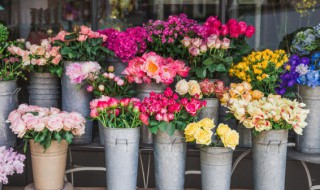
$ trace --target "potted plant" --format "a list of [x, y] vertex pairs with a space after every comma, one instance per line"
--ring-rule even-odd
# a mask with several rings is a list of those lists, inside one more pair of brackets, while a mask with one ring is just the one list
[[[110, 52], [101, 45], [107, 40], [107, 36], [98, 33], [93, 31], [89, 28], [85, 26], [81, 26], [79, 31], [76, 31], [72, 33], [69, 33], [65, 31], [60, 31], [56, 36], [52, 38], [52, 42], [54, 46], [60, 46], [60, 54], [61, 54], [64, 67], [61, 81], [62, 89], [62, 110], [69, 111], [75, 111], [80, 113], [85, 116], [89, 116], [90, 111], [88, 108], [89, 104], [92, 99], [91, 94], [87, 92], [86, 87], [79, 89], [74, 85], [66, 74], [67, 70], [66, 68], [71, 64], [76, 62], [82, 64], [85, 62], [92, 62], [103, 61], [104, 56]], [[86, 126], [86, 132], [83, 136], [74, 138], [73, 143], [76, 144], [81, 144], [90, 143], [92, 139], [92, 125], [93, 125], [91, 121], [87, 121]]]
[[0, 172], [0, 189], [2, 189], [2, 184], [6, 184], [8, 183], [8, 179], [7, 176], [12, 175], [15, 173], [21, 174], [22, 172], [23, 174], [24, 165], [25, 155], [17, 153], [11, 148], [7, 149], [5, 146], [1, 146], [0, 149], [0, 157], [1, 161], [0, 164], [0, 168], [2, 168]]
[[247, 102], [241, 99], [234, 104], [232, 109], [235, 116], [240, 119], [240, 121], [245, 127], [253, 130], [253, 166], [254, 184], [253, 189], [284, 189], [285, 181], [285, 174], [287, 150], [288, 129], [293, 129], [297, 134], [302, 135], [303, 128], [308, 125], [305, 120], [309, 112], [310, 111], [302, 108], [306, 105], [295, 100], [290, 100], [277, 95], [269, 94], [268, 97], [264, 97], [258, 100]]
[[31, 46], [30, 42], [26, 42], [25, 48], [21, 48], [16, 46], [10, 46], [10, 52], [12, 52], [20, 57], [23, 67], [27, 71], [31, 72], [30, 77], [30, 85], [28, 89], [29, 93], [29, 103], [32, 105], [37, 105], [43, 107], [60, 107], [60, 78], [62, 74], [62, 66], [61, 61], [62, 57], [59, 52], [60, 46], [54, 47], [50, 44], [50, 39], [44, 39], [41, 41], [41, 45], [33, 44]]
[[34, 184], [34, 189], [62, 189], [64, 186], [64, 180], [68, 146], [72, 141], [73, 136], [78, 136], [84, 134], [85, 130], [85, 120], [79, 113], [73, 112], [69, 113], [67, 112], [63, 112], [56, 108], [46, 108], [22, 104], [18, 108], [18, 109], [11, 112], [8, 117], [8, 122], [11, 123], [10, 127], [14, 133], [25, 141], [24, 152], [27, 148], [27, 144], [30, 144], [30, 148], [32, 164]]
[[[12, 55], [9, 47], [10, 45], [23, 46], [23, 40], [19, 40], [12, 42], [7, 42], [8, 32], [7, 28], [0, 23], [0, 95], [1, 93], [0, 100], [1, 104], [0, 113], [0, 123], [5, 123], [7, 117], [10, 112], [16, 108], [17, 104], [17, 95], [20, 89], [17, 84], [17, 79], [24, 78], [22, 71], [22, 65], [20, 59], [16, 55]], [[7, 124], [5, 124], [0, 126], [0, 146], [15, 146], [16, 142], [16, 137], [9, 129]]]
[[141, 115], [142, 121], [147, 127], [148, 125], [150, 131], [155, 134], [154, 149], [155, 163], [155, 167], [156, 189], [162, 190], [163, 189], [173, 189], [180, 190], [184, 189], [185, 168], [186, 156], [186, 144], [183, 138], [183, 131], [188, 124], [195, 121], [197, 119], [197, 115], [206, 104], [206, 102], [192, 98], [190, 100], [186, 98], [179, 98], [178, 94], [174, 93], [171, 88], [167, 88], [163, 93], [157, 93], [151, 92], [149, 97], [145, 98], [142, 102], [141, 109]]
[[97, 120], [103, 125], [104, 131], [105, 150], [106, 174], [107, 188], [110, 190], [117, 190], [122, 189], [131, 190], [135, 190], [136, 188], [138, 169], [138, 161], [140, 129], [142, 123], [140, 119], [142, 117], [140, 113], [141, 105], [140, 100], [135, 98], [124, 98], [120, 100], [106, 96], [103, 96], [99, 99], [93, 100], [90, 104], [91, 113], [90, 115], [92, 119]]
[[233, 151], [239, 142], [239, 134], [235, 130], [231, 130], [228, 126], [222, 123], [216, 128], [216, 133], [212, 132], [212, 129], [215, 128], [214, 120], [209, 118], [203, 118], [202, 120], [188, 124], [184, 131], [186, 142], [192, 142], [202, 146], [200, 152], [201, 171], [201, 175], [202, 189], [205, 190], [217, 189], [222, 190], [229, 190], [231, 182], [232, 157]]
[[[136, 57], [128, 62], [128, 66], [123, 73], [129, 82], [130, 83], [136, 83], [137, 97], [141, 100], [148, 96], [149, 96], [150, 92], [161, 93], [166, 87], [166, 85], [172, 84], [176, 78], [184, 77], [188, 76], [189, 71], [189, 67], [187, 67], [183, 61], [178, 60], [174, 60], [171, 58], [165, 58], [160, 56], [153, 52], [146, 53], [141, 57]], [[152, 135], [147, 129], [144, 125], [141, 130], [142, 134], [142, 142], [147, 144], [151, 144], [153, 142]]]

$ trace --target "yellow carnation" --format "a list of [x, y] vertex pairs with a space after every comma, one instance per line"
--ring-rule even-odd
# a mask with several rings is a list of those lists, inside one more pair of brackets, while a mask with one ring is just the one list
[[214, 120], [209, 118], [205, 118], [201, 120], [197, 123], [201, 126], [201, 127], [211, 129], [215, 127], [214, 122]]
[[193, 136], [197, 131], [200, 127], [201, 126], [197, 123], [191, 123], [187, 125], [184, 131], [184, 134], [187, 136]]
[[234, 130], [230, 130], [221, 137], [220, 138], [222, 142], [224, 145], [224, 147], [228, 147], [234, 150], [235, 148], [239, 143], [239, 134]]
[[210, 129], [204, 128], [199, 128], [194, 136], [197, 144], [208, 145], [212, 144], [211, 143], [211, 138], [213, 134], [213, 133]]
[[228, 125], [222, 123], [218, 125], [216, 133], [221, 137], [222, 136], [226, 133], [230, 131], [231, 130]]

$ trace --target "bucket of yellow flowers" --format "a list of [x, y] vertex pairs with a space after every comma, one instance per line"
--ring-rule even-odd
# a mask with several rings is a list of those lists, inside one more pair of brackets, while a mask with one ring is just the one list
[[184, 131], [186, 142], [192, 142], [198, 144], [202, 146], [200, 150], [201, 174], [202, 190], [210, 190], [214, 189], [225, 190], [230, 190], [230, 185], [232, 170], [232, 159], [233, 151], [239, 142], [239, 134], [235, 130], [231, 130], [228, 125], [222, 123], [217, 127], [215, 135], [211, 130], [215, 127], [213, 119], [208, 118], [204, 118], [198, 122], [190, 123]]

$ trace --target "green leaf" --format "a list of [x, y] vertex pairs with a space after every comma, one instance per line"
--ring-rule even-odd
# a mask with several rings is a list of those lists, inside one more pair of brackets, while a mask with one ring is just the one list
[[219, 64], [216, 68], [217, 71], [220, 72], [226, 72], [226, 68], [223, 64]]
[[66, 132], [64, 136], [64, 138], [68, 143], [69, 144], [72, 142], [73, 136], [70, 132]]
[[164, 132], [166, 131], [168, 127], [168, 123], [163, 121], [164, 122], [161, 122], [158, 126], [159, 129]]
[[156, 134], [157, 134], [158, 128], [157, 126], [153, 126], [149, 127], [149, 128], [151, 132], [151, 133]]
[[54, 134], [54, 138], [58, 141], [59, 144], [61, 142], [62, 138], [59, 132], [55, 132]]
[[149, 122], [150, 126], [155, 126], [159, 124], [159, 122], [154, 120], [152, 120]]
[[201, 78], [202, 79], [206, 77], [206, 67], [201, 67], [203, 68], [198, 68], [196, 69], [196, 73], [197, 77]]
[[66, 35], [65, 38], [65, 40], [72, 40], [77, 38], [77, 35], [75, 34], [69, 34], [71, 35]]
[[217, 65], [213, 64], [208, 66], [207, 67], [210, 72], [214, 72], [216, 70], [216, 66]]
[[127, 119], [122, 119], [123, 123], [125, 124], [126, 128], [130, 128], [130, 126], [126, 120]]
[[214, 61], [213, 60], [212, 58], [210, 58], [206, 59], [204, 62], [203, 60], [203, 64], [207, 66], [212, 65]]
[[37, 143], [40, 143], [44, 141], [47, 135], [48, 131], [49, 130], [45, 130], [41, 132], [40, 132], [36, 135], [34, 140], [36, 144]]
[[167, 133], [170, 135], [168, 136], [172, 136], [173, 135], [175, 130], [175, 126], [171, 123], [170, 122], [167, 126]]

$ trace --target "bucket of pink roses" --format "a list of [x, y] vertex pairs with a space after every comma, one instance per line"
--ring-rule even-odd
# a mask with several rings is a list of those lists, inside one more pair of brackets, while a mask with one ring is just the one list
[[[62, 110], [69, 111], [75, 111], [80, 113], [84, 116], [89, 116], [90, 113], [89, 104], [93, 97], [86, 89], [87, 87], [85, 83], [79, 90], [76, 84], [80, 82], [74, 80], [70, 80], [70, 76], [75, 75], [79, 75], [78, 79], [81, 81], [84, 79], [80, 77], [86, 77], [93, 70], [99, 70], [97, 61], [101, 61], [105, 55], [109, 53], [109, 50], [102, 46], [103, 42], [107, 40], [107, 36], [94, 32], [89, 28], [85, 26], [81, 26], [80, 31], [69, 33], [65, 31], [60, 31], [52, 40], [53, 45], [61, 47], [59, 50], [62, 57], [63, 65], [63, 72], [61, 81], [62, 89]], [[72, 140], [74, 144], [83, 144], [90, 143], [92, 139], [92, 129], [93, 125], [92, 121], [87, 121], [85, 134], [80, 137], [76, 137]], [[72, 63], [76, 63], [74, 67], [68, 68]], [[94, 63], [89, 63], [87, 62], [96, 62]]]
[[101, 98], [93, 100], [91, 103], [91, 118], [98, 121], [103, 126], [104, 136], [106, 172], [107, 190], [135, 190], [137, 182], [138, 166], [139, 145], [140, 129], [142, 123], [140, 119], [144, 119], [140, 113], [141, 105], [140, 100], [136, 98], [122, 98], [120, 100], [106, 96], [102, 96]]
[[21, 174], [23, 171], [24, 165], [25, 155], [21, 154], [18, 153], [13, 150], [13, 148], [8, 149], [4, 146], [0, 146], [0, 169], [1, 167], [0, 174], [0, 190], [2, 190], [2, 184], [7, 184], [8, 182], [8, 177], [6, 176], [12, 175], [15, 173]]
[[192, 142], [197, 144], [201, 146], [200, 153], [202, 190], [210, 190], [214, 189], [221, 190], [230, 190], [231, 179], [232, 171], [231, 172], [232, 164], [232, 159], [233, 151], [239, 142], [239, 134], [235, 130], [231, 130], [228, 125], [222, 123], [217, 127], [216, 132], [212, 132], [215, 127], [213, 119], [208, 118], [203, 118], [202, 120], [188, 124], [184, 131], [186, 142]]
[[150, 97], [145, 98], [142, 102], [141, 109], [141, 117], [143, 122], [154, 135], [154, 148], [155, 170], [156, 189], [161, 190], [171, 189], [180, 190], [184, 189], [186, 154], [186, 149], [187, 147], [184, 138], [183, 131], [188, 124], [195, 121], [200, 110], [205, 106], [206, 102], [192, 98], [191, 99], [183, 98], [179, 98], [178, 94], [174, 93], [171, 88], [167, 88], [163, 93], [150, 92]]
[[[9, 128], [9, 125], [5, 123], [8, 115], [12, 110], [16, 109], [18, 102], [18, 98], [17, 96], [20, 89], [17, 84], [17, 80], [20, 78], [24, 78], [22, 71], [22, 64], [20, 59], [17, 55], [13, 49], [13, 46], [22, 46], [24, 45], [23, 41], [7, 42], [6, 43], [5, 39], [0, 47], [0, 55], [3, 57], [0, 61], [0, 146], [13, 147], [16, 145], [16, 137]], [[4, 27], [0, 23], [0, 27]], [[5, 32], [7, 31], [5, 27]]]
[[[131, 83], [136, 83], [137, 98], [141, 100], [149, 96], [150, 92], [159, 93], [163, 92], [166, 87], [174, 82], [175, 78], [182, 77], [187, 77], [189, 72], [189, 67], [187, 67], [183, 61], [178, 60], [174, 60], [171, 58], [165, 58], [160, 56], [153, 52], [143, 54], [141, 57], [136, 57], [128, 62], [128, 66], [123, 73], [127, 79]], [[153, 140], [152, 135], [145, 125], [143, 126], [141, 132], [141, 142], [148, 144], [152, 144]]]
[[67, 158], [68, 146], [72, 141], [73, 136], [79, 136], [85, 133], [85, 120], [79, 113], [73, 112], [69, 113], [67, 112], [63, 112], [56, 108], [45, 108], [23, 104], [18, 107], [18, 109], [11, 112], [8, 117], [8, 122], [10, 122], [12, 131], [25, 141], [24, 151], [26, 151], [28, 143], [30, 144], [30, 148], [34, 183], [27, 186], [26, 188], [47, 190], [58, 189], [66, 189], [73, 188], [71, 184], [64, 181], [65, 171]]

